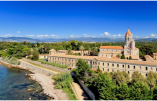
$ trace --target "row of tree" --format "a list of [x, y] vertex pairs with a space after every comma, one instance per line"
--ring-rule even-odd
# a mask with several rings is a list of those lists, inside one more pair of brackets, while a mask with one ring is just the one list
[[[14, 55], [12, 56], [19, 58], [24, 57], [28, 55], [31, 55], [33, 52], [35, 50], [39, 52], [39, 54], [48, 54], [50, 49], [61, 50], [70, 50], [68, 51], [75, 50], [88, 50], [89, 52], [93, 52], [93, 55], [98, 55], [99, 49], [101, 45], [104, 46], [124, 46], [124, 42], [116, 42], [100, 43], [102, 42], [96, 43], [84, 43], [80, 41], [73, 40], [66, 42], [64, 41], [60, 43], [38, 43], [40, 42], [35, 43], [25, 42], [27, 41], [21, 42], [0, 42], [0, 56]], [[152, 55], [152, 53], [157, 53], [157, 48], [156, 46], [157, 42], [136, 42], [136, 47], [139, 48], [140, 51], [139, 52], [140, 57], [143, 57], [145, 55]]]

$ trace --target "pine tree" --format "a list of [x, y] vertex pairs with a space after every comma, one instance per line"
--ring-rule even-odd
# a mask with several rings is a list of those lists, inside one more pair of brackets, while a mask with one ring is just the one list
[[125, 59], [125, 55], [123, 54], [122, 53], [121, 59]]

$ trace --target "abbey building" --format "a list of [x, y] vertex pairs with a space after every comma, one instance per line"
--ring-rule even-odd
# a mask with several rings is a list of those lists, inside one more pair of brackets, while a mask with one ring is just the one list
[[105, 57], [109, 58], [116, 57], [117, 54], [122, 55], [124, 52], [124, 54], [127, 60], [131, 55], [132, 59], [137, 59], [138, 61], [139, 57], [139, 49], [135, 47], [135, 42], [132, 37], [132, 35], [129, 29], [128, 29], [125, 35], [125, 42], [124, 47], [118, 46], [102, 46], [100, 47], [100, 51], [98, 55], [100, 57]]

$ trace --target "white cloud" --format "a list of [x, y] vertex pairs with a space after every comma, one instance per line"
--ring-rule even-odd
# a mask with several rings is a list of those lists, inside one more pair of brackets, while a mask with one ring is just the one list
[[104, 32], [105, 37], [106, 36], [110, 36], [111, 35], [107, 32]]
[[122, 34], [118, 34], [119, 38], [121, 35]]
[[46, 37], [48, 37], [47, 33], [45, 36]]
[[69, 36], [72, 37], [74, 37], [74, 35]]
[[5, 37], [9, 37], [14, 36], [10, 34], [6, 34], [6, 35], [3, 36]]
[[82, 34], [85, 36], [87, 36], [87, 34]]
[[144, 38], [148, 38], [150, 37], [146, 37]]
[[139, 38], [137, 35], [136, 38]]
[[27, 35], [25, 36], [31, 37], [35, 36], [33, 35]]
[[17, 31], [17, 33], [22, 33], [19, 31]]
[[91, 36], [94, 38], [95, 38], [95, 36]]
[[114, 37], [118, 35], [113, 35]]
[[50, 35], [52, 37], [58, 37], [58, 35], [52, 35], [54, 34]]
[[153, 37], [157, 36], [156, 35], [152, 33], [151, 36]]

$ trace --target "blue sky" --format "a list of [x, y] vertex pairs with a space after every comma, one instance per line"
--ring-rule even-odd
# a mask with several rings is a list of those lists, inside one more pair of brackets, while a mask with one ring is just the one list
[[59, 37], [57, 38], [78, 37], [106, 37], [119, 38], [123, 37], [129, 27], [130, 30], [134, 38], [157, 37], [157, 1], [150, 1], [152, 2], [146, 1], [57, 1], [5, 1], [0, 1], [0, 36], [3, 37], [18, 36], [36, 38], [54, 38]]

